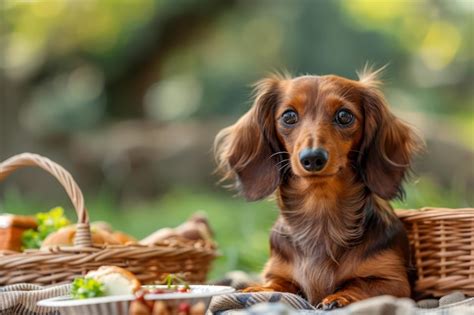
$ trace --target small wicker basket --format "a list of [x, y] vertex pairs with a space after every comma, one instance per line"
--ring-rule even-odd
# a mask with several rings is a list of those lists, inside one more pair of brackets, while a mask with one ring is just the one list
[[415, 291], [422, 296], [431, 295], [438, 297], [457, 291], [461, 291], [468, 296], [474, 296], [474, 208], [455, 209], [439, 208], [424, 208], [416, 210], [397, 210], [397, 214], [404, 224], [408, 232], [414, 264], [417, 272]]
[[144, 284], [162, 280], [164, 275], [170, 273], [181, 273], [188, 282], [195, 283], [204, 283], [212, 262], [217, 255], [213, 244], [197, 243], [189, 244], [180, 242], [157, 244], [152, 246], [134, 245], [118, 245], [92, 246], [88, 212], [85, 207], [82, 193], [71, 175], [59, 165], [44, 157], [35, 154], [25, 153], [10, 158], [0, 164], [0, 182], [17, 169], [32, 166], [36, 166], [48, 172], [56, 178], [65, 189], [72, 202], [78, 217], [77, 230], [74, 241], [74, 246], [49, 248], [49, 250], [29, 250], [23, 253], [5, 252], [0, 256], [0, 286], [10, 284], [26, 282], [42, 285], [67, 282], [72, 281], [75, 277], [80, 276], [103, 265], [113, 265], [125, 268], [136, 275], [139, 280]]

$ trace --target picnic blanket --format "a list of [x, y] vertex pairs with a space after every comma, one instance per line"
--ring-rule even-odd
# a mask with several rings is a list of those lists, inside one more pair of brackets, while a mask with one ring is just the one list
[[[381, 296], [355, 303], [343, 308], [329, 312], [318, 310], [301, 297], [290, 293], [266, 292], [259, 293], [236, 293], [228, 295], [214, 297], [210, 306], [209, 314], [224, 315], [258, 315], [262, 314], [277, 315], [294, 315], [298, 314], [313, 315], [351, 315], [355, 314], [362, 315], [462, 315], [474, 315], [474, 298], [468, 298], [445, 304], [439, 307], [430, 309], [424, 309], [417, 306], [414, 301], [406, 298], [402, 299], [388, 296]], [[17, 284], [0, 287], [0, 315], [55, 315], [59, 314], [57, 310], [49, 308], [35, 306], [39, 300], [69, 294], [71, 286], [67, 284], [46, 287], [30, 284]], [[461, 293], [457, 293], [459, 298], [463, 297]]]
[[54, 309], [36, 306], [36, 303], [41, 300], [53, 297], [65, 295], [69, 294], [71, 288], [71, 284], [56, 285], [43, 287], [38, 285], [30, 284], [17, 284], [0, 287], [0, 315], [47, 315], [60, 314]]
[[[288, 293], [270, 292], [246, 293], [235, 293], [230, 295], [214, 297], [209, 308], [212, 312], [219, 315], [228, 315], [281, 314], [344, 315], [360, 314], [365, 315], [384, 315], [439, 314], [448, 315], [467, 314], [474, 315], [474, 298], [466, 298], [462, 292], [456, 291], [439, 299], [424, 299], [417, 302], [407, 298], [397, 298], [389, 296], [376, 297], [352, 304], [346, 307], [332, 311], [324, 311], [317, 309], [301, 296]], [[215, 284], [232, 286], [238, 290], [261, 283], [262, 279], [258, 274], [251, 274], [240, 271], [232, 271], [225, 274], [223, 279], [215, 282]]]
[[228, 295], [214, 297], [211, 303], [210, 310], [213, 314], [220, 315], [290, 315], [367, 315], [474, 315], [474, 298], [469, 298], [459, 301], [434, 308], [429, 309], [421, 308], [412, 300], [407, 298], [397, 298], [390, 296], [382, 296], [376, 297], [355, 303], [343, 308], [330, 311], [325, 311], [319, 310], [310, 304], [300, 296], [288, 293], [268, 292], [261, 292], [257, 293], [236, 293]]

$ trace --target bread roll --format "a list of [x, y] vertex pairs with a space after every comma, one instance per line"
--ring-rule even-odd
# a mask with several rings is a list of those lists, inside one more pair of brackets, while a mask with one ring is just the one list
[[116, 295], [121, 295], [134, 294], [141, 286], [140, 282], [132, 273], [125, 269], [115, 266], [101, 266], [98, 270], [92, 271], [86, 274], [86, 278], [92, 278], [100, 282], [104, 285], [105, 289], [105, 296]]
[[133, 244], [137, 243], [137, 240], [133, 237], [123, 232], [119, 231], [115, 231], [114, 233], [113, 231], [113, 235], [117, 241], [124, 245], [129, 244]]
[[[42, 244], [41, 249], [46, 249], [53, 246], [72, 246], [74, 243], [74, 239], [76, 232], [76, 226], [72, 225], [59, 229], [59, 230], [48, 235]], [[93, 245], [117, 245], [121, 244], [112, 234], [103, 230], [96, 228], [92, 228], [91, 231], [92, 241]]]
[[97, 228], [101, 230], [103, 230], [107, 232], [113, 233], [113, 229], [109, 222], [103, 221], [95, 221], [90, 224], [91, 228]]
[[140, 244], [147, 245], [152, 245], [171, 238], [176, 237], [182, 237], [194, 241], [201, 240], [208, 241], [212, 242], [213, 233], [206, 217], [200, 214], [194, 214], [192, 217], [182, 224], [175, 228], [163, 228], [159, 230], [148, 236], [140, 241]]

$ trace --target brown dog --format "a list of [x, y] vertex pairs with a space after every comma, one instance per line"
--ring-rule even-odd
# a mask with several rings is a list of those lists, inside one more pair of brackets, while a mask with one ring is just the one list
[[258, 200], [275, 193], [281, 212], [271, 234], [271, 256], [264, 270], [265, 283], [261, 286], [248, 288], [247, 292], [262, 291], [281, 291], [301, 294], [313, 304], [325, 309], [341, 307], [356, 301], [383, 294], [401, 297], [410, 296], [410, 285], [408, 280], [409, 248], [404, 228], [387, 201], [403, 195], [402, 183], [409, 168], [412, 155], [421, 148], [421, 141], [409, 127], [390, 112], [383, 96], [378, 87], [377, 73], [368, 71], [356, 81], [332, 75], [291, 77], [275, 76], [257, 82], [254, 105], [237, 123], [221, 131], [216, 138], [216, 157], [224, 179], [234, 179], [237, 187], [248, 200]]

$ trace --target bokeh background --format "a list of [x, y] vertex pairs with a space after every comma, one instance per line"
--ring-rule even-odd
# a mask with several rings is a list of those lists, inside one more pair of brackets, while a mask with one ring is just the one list
[[[247, 203], [217, 185], [211, 148], [214, 136], [221, 128], [233, 122], [250, 107], [250, 84], [274, 70], [286, 70], [293, 74], [336, 74], [356, 79], [355, 71], [368, 63], [378, 66], [386, 65], [384, 90], [395, 112], [420, 130], [427, 143], [427, 152], [415, 162], [416, 175], [407, 186], [407, 200], [394, 202], [394, 207], [409, 208], [425, 206], [465, 207], [474, 205], [474, 0], [403, 1], [371, 0], [332, 1], [314, 0], [287, 1], [201, 0], [44, 0], [38, 1], [2, 0], [0, 6], [0, 160], [23, 151], [37, 152], [55, 160], [71, 171], [84, 191], [92, 220], [108, 220], [116, 228], [141, 238], [163, 226], [176, 226], [197, 210], [207, 211], [223, 256], [216, 263], [211, 277], [216, 278], [232, 268], [259, 272], [268, 254], [268, 232], [279, 211], [272, 201]], [[68, 208], [68, 217], [75, 219], [70, 205], [59, 185], [40, 171], [25, 169], [0, 185], [0, 212], [35, 213], [60, 205]]]

